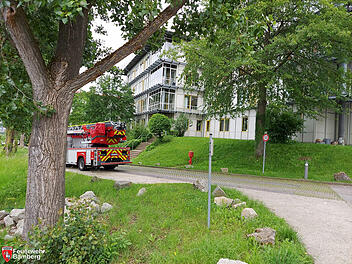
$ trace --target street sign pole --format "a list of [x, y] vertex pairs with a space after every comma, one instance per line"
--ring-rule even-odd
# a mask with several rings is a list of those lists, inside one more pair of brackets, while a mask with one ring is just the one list
[[264, 141], [264, 145], [263, 160], [263, 164], [262, 173], [264, 174], [265, 167], [265, 163], [266, 151], [266, 141]]
[[268, 133], [267, 135], [266, 132], [263, 136], [264, 149], [263, 154], [263, 164], [262, 173], [264, 174], [265, 169], [265, 165], [266, 151], [266, 143], [269, 139]]
[[211, 200], [211, 166], [213, 151], [213, 142], [212, 133], [210, 133], [209, 136], [209, 164], [208, 181], [208, 220], [207, 218], [208, 230], [210, 227], [210, 218]]

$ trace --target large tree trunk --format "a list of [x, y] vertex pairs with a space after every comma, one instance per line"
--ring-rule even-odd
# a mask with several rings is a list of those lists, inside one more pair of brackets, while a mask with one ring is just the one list
[[50, 226], [54, 225], [62, 214], [64, 209], [65, 189], [65, 168], [66, 146], [66, 141], [68, 117], [73, 98], [73, 93], [71, 94], [57, 94], [50, 98], [54, 98], [55, 102], [47, 102], [54, 106], [56, 113], [51, 116], [44, 116], [34, 117], [33, 122], [31, 138], [31, 143], [29, 147], [29, 154], [26, 201], [25, 221], [24, 234], [26, 238], [30, 229], [39, 222], [43, 226]]
[[14, 137], [15, 132], [13, 128], [8, 127], [7, 129], [6, 127], [6, 133], [5, 150], [6, 156], [9, 156], [11, 152], [12, 154], [13, 149], [13, 145]]
[[265, 132], [266, 110], [267, 100], [266, 89], [266, 85], [262, 84], [259, 90], [259, 97], [256, 114], [256, 128], [255, 132], [256, 150], [256, 157], [258, 158], [262, 156], [263, 156], [264, 148], [263, 140], [262, 138]]

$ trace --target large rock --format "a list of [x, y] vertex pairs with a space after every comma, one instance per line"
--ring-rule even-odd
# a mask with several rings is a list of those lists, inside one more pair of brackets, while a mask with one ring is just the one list
[[4, 218], [8, 215], [10, 214], [4, 210], [1, 210], [0, 213], [0, 221], [4, 219]]
[[227, 196], [225, 192], [222, 190], [220, 186], [217, 186], [212, 193], [213, 196], [216, 197], [220, 197], [225, 196], [225, 197]]
[[17, 229], [14, 233], [15, 236], [22, 236], [23, 232], [24, 224], [24, 219], [21, 219], [17, 224], [16, 229]]
[[244, 208], [241, 213], [241, 217], [245, 219], [250, 219], [254, 218], [258, 216], [254, 209], [252, 208]]
[[5, 241], [9, 241], [14, 239], [14, 236], [9, 235], [5, 235], [4, 239]]
[[121, 190], [119, 189], [130, 187], [132, 184], [132, 182], [128, 181], [116, 181], [114, 185], [114, 188], [118, 190]]
[[9, 216], [5, 216], [4, 220], [5, 224], [6, 227], [10, 227], [15, 225], [15, 221], [12, 221], [14, 220], [10, 217], [12, 216], [7, 215]]
[[218, 206], [231, 206], [233, 202], [233, 200], [229, 198], [223, 196], [221, 197], [215, 197], [214, 199], [214, 203]]
[[9, 214], [14, 221], [17, 222], [22, 219], [24, 219], [25, 215], [25, 209], [15, 209], [11, 210], [10, 214]]
[[239, 207], [246, 206], [246, 202], [242, 202], [238, 203], [234, 203], [232, 204], [232, 208], [237, 209]]
[[7, 216], [3, 219], [5, 223], [5, 226], [8, 227], [14, 226], [15, 224], [14, 220], [12, 219], [10, 215]]
[[99, 202], [99, 200], [96, 196], [93, 191], [88, 191], [86, 192], [80, 196], [80, 200], [84, 201], [85, 200], [89, 200], [97, 202]]
[[351, 181], [351, 178], [344, 172], [337, 172], [339, 173], [335, 173], [334, 176], [335, 181]]
[[239, 260], [232, 260], [223, 258], [221, 259], [216, 263], [219, 264], [248, 264], [245, 262], [243, 262]]
[[101, 210], [101, 209], [99, 205], [100, 204], [98, 204], [93, 201], [89, 204], [91, 205], [87, 208], [93, 209], [97, 212], [100, 212]]
[[276, 232], [274, 229], [267, 227], [263, 228], [257, 228], [254, 233], [246, 235], [248, 236], [246, 237], [253, 237], [257, 240], [256, 241], [262, 244], [269, 244], [274, 245], [275, 243], [275, 238]]
[[111, 210], [113, 208], [112, 205], [111, 205], [108, 203], [103, 203], [103, 205], [101, 207], [101, 212], [104, 213]]
[[141, 196], [146, 192], [146, 188], [142, 187], [144, 188], [142, 188], [138, 191], [137, 196]]
[[208, 185], [206, 181], [204, 180], [196, 180], [193, 184], [193, 186], [194, 188], [203, 192], [207, 192], [208, 190]]

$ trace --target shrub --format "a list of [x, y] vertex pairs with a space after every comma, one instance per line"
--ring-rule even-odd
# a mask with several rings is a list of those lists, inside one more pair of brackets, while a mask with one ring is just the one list
[[129, 138], [127, 139], [142, 139], [142, 141], [146, 141], [152, 137], [152, 135], [148, 128], [143, 125], [137, 124], [129, 131]]
[[300, 116], [298, 113], [296, 113], [289, 109], [285, 108], [284, 109], [276, 107], [272, 107], [267, 109], [266, 128], [272, 142], [277, 143], [286, 143], [292, 140], [292, 137], [298, 132], [303, 129], [304, 120]]
[[176, 133], [174, 134], [178, 137], [183, 137], [188, 128], [188, 124], [189, 120], [186, 116], [186, 115], [182, 113], [177, 119], [173, 121], [173, 129], [174, 129]]
[[152, 134], [153, 134], [161, 140], [164, 135], [169, 131], [170, 131], [171, 125], [170, 119], [164, 115], [160, 114], [154, 114], [149, 121], [148, 126]]
[[116, 258], [121, 250], [127, 248], [131, 243], [125, 238], [124, 233], [114, 233], [109, 236], [106, 225], [97, 220], [97, 216], [93, 210], [87, 210], [84, 205], [78, 205], [70, 208], [70, 215], [65, 215], [65, 221], [60, 221], [57, 225], [52, 228], [48, 228], [40, 229], [36, 226], [30, 236], [28, 244], [24, 244], [24, 242], [18, 242], [13, 246], [17, 249], [39, 249], [46, 251], [36, 263], [65, 263], [69, 264], [82, 263], [109, 263]]

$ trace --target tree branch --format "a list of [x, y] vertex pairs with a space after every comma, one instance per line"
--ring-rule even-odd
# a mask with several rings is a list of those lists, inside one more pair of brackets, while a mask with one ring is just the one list
[[28, 24], [26, 16], [22, 8], [17, 6], [16, 2], [12, 2], [10, 7], [6, 7], [1, 10], [1, 14], [6, 26], [22, 60], [33, 85], [33, 96], [35, 100], [40, 100], [47, 88], [50, 81], [43, 58], [40, 52], [39, 47]]
[[93, 81], [110, 69], [116, 64], [130, 54], [135, 52], [143, 47], [146, 43], [150, 36], [154, 33], [165, 23], [172, 17], [176, 14], [179, 9], [188, 1], [186, 0], [174, 0], [172, 4], [171, 4], [165, 9], [138, 34], [121, 47], [97, 63], [91, 68], [82, 73], [72, 80], [67, 82], [66, 86], [70, 87], [70, 91], [75, 91], [92, 81]]

